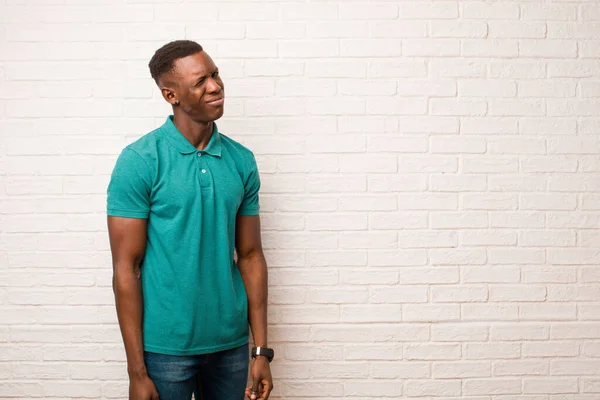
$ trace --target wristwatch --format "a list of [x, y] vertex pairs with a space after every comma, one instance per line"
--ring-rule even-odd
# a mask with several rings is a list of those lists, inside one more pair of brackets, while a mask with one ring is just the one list
[[266, 347], [254, 347], [253, 346], [251, 355], [254, 360], [257, 356], [263, 356], [267, 357], [269, 363], [273, 360], [274, 356], [274, 350], [270, 348]]

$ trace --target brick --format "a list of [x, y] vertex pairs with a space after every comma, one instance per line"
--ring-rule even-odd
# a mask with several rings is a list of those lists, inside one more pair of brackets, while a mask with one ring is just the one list
[[[458, 168], [457, 158], [452, 156], [424, 155], [411, 155], [407, 154], [401, 156], [398, 160], [398, 168], [399, 172], [421, 172], [425, 173], [430, 172], [456, 172]], [[426, 148], [428, 143], [423, 143]]]
[[428, 321], [428, 322], [437, 321], [453, 321], [459, 319], [460, 310], [458, 305], [428, 305], [406, 304], [402, 306], [403, 312], [403, 321], [419, 321], [423, 322]]
[[486, 301], [488, 297], [488, 289], [482, 286], [471, 286], [449, 287], [438, 286], [431, 288], [431, 297], [433, 302], [479, 302]]
[[545, 340], [549, 338], [549, 326], [545, 324], [526, 323], [521, 322], [517, 324], [512, 324], [508, 323], [504, 324], [496, 324], [491, 327], [490, 334], [490, 339], [493, 341], [516, 341]]
[[459, 379], [470, 378], [491, 377], [491, 363], [488, 361], [462, 361], [458, 362], [433, 362], [433, 377], [443, 379]]
[[498, 321], [496, 320], [504, 321], [517, 320], [519, 319], [518, 306], [510, 304], [473, 304], [467, 303], [461, 305], [461, 319], [467, 321]]
[[503, 379], [495, 378], [493, 379], [469, 379], [465, 381], [465, 385], [463, 393], [467, 395], [485, 395], [508, 394], [514, 394], [521, 393], [521, 379]]
[[546, 288], [542, 286], [536, 286], [529, 285], [525, 286], [495, 286], [490, 288], [490, 301], [542, 301], [546, 300]]
[[572, 320], [576, 319], [576, 304], [549, 303], [539, 303], [523, 304], [519, 306], [519, 313], [522, 320], [552, 320], [556, 321], [565, 320]]
[[550, 340], [552, 341], [528, 342], [523, 343], [522, 351], [523, 357], [529, 358], [550, 357], [572, 357], [577, 355], [579, 350], [577, 343], [573, 342], [556, 341]]
[[465, 344], [465, 359], [515, 359], [520, 357], [520, 344], [516, 343], [499, 343], [469, 343]]
[[405, 393], [409, 396], [455, 396], [461, 394], [461, 381], [427, 380], [409, 380], [405, 382]]
[[361, 21], [349, 21], [345, 20], [343, 21], [335, 21], [319, 22], [321, 21], [309, 22], [306, 24], [299, 24], [302, 26], [306, 25], [306, 36], [309, 38], [363, 38], [368, 36], [369, 26], [367, 22]]
[[553, 377], [551, 378], [547, 377], [545, 378], [527, 378], [523, 380], [523, 393], [578, 393], [578, 383], [577, 378], [559, 378]]
[[375, 362], [371, 364], [370, 372], [370, 376], [374, 378], [393, 379], [422, 379], [430, 377], [429, 364], [425, 362], [417, 362], [413, 361], [409, 362], [399, 362]]
[[486, 325], [470, 323], [457, 324], [447, 323], [439, 323], [431, 326], [431, 337], [433, 341], [440, 342], [447, 342], [463, 341], [467, 342], [476, 341], [487, 341], [489, 336], [489, 329]]
[[459, 345], [455, 344], [407, 344], [404, 349], [404, 358], [408, 360], [450, 360], [459, 359], [461, 355], [461, 349]]

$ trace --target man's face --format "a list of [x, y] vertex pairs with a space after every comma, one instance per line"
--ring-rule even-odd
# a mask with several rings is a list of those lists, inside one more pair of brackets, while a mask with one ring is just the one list
[[169, 102], [177, 101], [180, 108], [194, 121], [205, 123], [219, 119], [224, 113], [224, 85], [220, 77], [218, 69], [212, 60], [204, 50], [195, 54], [176, 60], [174, 64], [174, 70], [165, 77], [170, 84], [163, 85], [169, 89], [162, 88], [163, 94]]

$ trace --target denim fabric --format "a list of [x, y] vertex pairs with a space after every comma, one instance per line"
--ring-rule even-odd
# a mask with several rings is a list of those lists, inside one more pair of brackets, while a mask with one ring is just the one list
[[190, 400], [193, 392], [196, 400], [243, 400], [248, 377], [249, 355], [249, 344], [229, 350], [200, 355], [188, 356], [176, 356], [145, 352], [144, 357], [148, 374], [154, 383], [159, 394], [160, 400]]

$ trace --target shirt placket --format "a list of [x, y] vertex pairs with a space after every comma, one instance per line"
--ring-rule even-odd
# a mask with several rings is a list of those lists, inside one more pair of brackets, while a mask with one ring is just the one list
[[198, 150], [196, 160], [197, 158], [197, 167], [200, 179], [200, 183], [202, 187], [211, 187], [211, 181], [210, 170], [206, 161], [207, 154]]

